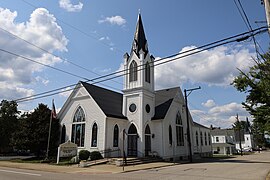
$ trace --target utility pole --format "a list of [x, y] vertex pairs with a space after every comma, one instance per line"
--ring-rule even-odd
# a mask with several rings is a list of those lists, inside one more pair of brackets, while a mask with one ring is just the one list
[[[191, 163], [192, 161], [192, 148], [191, 144], [192, 146], [191, 140], [190, 129], [189, 116], [188, 107], [187, 98], [192, 92], [192, 91], [201, 89], [200, 85], [198, 88], [186, 89], [184, 89], [185, 102], [186, 112], [187, 128], [187, 135], [189, 150], [189, 159]], [[189, 92], [188, 94], [186, 93]]]
[[240, 153], [242, 157], [243, 155], [242, 151], [241, 138], [241, 132], [242, 126], [240, 121], [239, 120], [238, 115], [237, 113], [236, 120], [237, 118], [238, 127], [237, 127], [239, 134], [239, 143]]
[[262, 0], [264, 4], [265, 8], [266, 18], [267, 20], [268, 32], [270, 35], [270, 0]]
[[122, 169], [124, 172], [124, 167], [126, 162], [125, 149], [124, 142], [125, 144], [125, 137], [126, 133], [124, 128], [123, 131], [123, 141], [122, 150], [123, 154], [122, 165]]

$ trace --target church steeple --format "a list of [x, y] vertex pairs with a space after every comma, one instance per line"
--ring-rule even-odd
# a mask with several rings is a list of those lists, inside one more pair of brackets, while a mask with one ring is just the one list
[[148, 48], [147, 41], [146, 39], [144, 30], [141, 16], [140, 12], [139, 11], [138, 17], [137, 24], [135, 32], [134, 37], [132, 48], [132, 52], [133, 51], [139, 56], [141, 50], [143, 51], [146, 56], [148, 52]]
[[138, 16], [136, 28], [130, 55], [127, 52], [124, 56], [124, 68], [125, 72], [124, 81], [122, 114], [127, 117], [130, 121], [134, 121], [138, 126], [142, 128], [140, 134], [144, 134], [144, 126], [146, 122], [151, 120], [155, 113], [155, 102], [154, 79], [154, 58], [149, 52], [146, 38], [143, 25], [142, 20], [141, 14], [139, 12]]

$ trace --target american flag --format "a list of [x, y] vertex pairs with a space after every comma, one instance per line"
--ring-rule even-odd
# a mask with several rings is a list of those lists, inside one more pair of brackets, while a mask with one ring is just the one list
[[57, 114], [56, 113], [54, 102], [54, 99], [52, 102], [52, 107], [51, 114], [52, 118], [56, 119]]

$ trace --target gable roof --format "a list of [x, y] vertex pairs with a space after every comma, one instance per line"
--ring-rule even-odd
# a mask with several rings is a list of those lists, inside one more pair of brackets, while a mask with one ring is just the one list
[[176, 87], [175, 88], [165, 89], [157, 91], [156, 90], [155, 99], [155, 114], [152, 120], [164, 119], [166, 115], [169, 108], [170, 107], [173, 100], [180, 88]]
[[[111, 117], [119, 118], [123, 119], [127, 119], [127, 117], [123, 116], [122, 112], [123, 94], [106, 89], [95, 85], [84, 82], [80, 82], [85, 88], [88, 92], [93, 98], [105, 114], [106, 116]], [[155, 114], [152, 120], [164, 119], [173, 100], [180, 88], [176, 87], [172, 88], [160, 90], [155, 92]]]
[[111, 117], [119, 118], [123, 119], [127, 119], [127, 117], [123, 116], [122, 111], [122, 107], [123, 95], [120, 93], [116, 92], [100, 87], [90, 84], [83, 82], [81, 82], [81, 83], [96, 102], [105, 114], [106, 116]]

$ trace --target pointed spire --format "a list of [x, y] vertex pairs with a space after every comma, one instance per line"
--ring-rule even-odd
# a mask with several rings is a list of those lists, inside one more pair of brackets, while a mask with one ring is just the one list
[[140, 12], [140, 9], [139, 11], [137, 23], [136, 30], [134, 35], [134, 39], [132, 47], [132, 50], [138, 55], [141, 50], [143, 50], [144, 53], [145, 51], [145, 56], [148, 52], [147, 41], [145, 36], [142, 20]]

